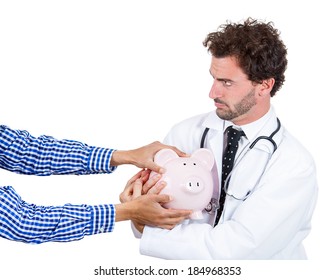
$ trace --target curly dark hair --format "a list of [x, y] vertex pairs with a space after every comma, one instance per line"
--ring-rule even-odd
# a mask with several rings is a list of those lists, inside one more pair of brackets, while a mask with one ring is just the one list
[[287, 49], [280, 37], [280, 32], [274, 28], [272, 22], [265, 23], [249, 18], [242, 23], [232, 23], [228, 22], [220, 26], [216, 32], [209, 33], [203, 43], [203, 44], [214, 57], [220, 58], [230, 56], [235, 57], [244, 72], [252, 82], [259, 83], [269, 78], [274, 78], [275, 82], [270, 95], [274, 96], [284, 83], [285, 77], [284, 73], [287, 67]]

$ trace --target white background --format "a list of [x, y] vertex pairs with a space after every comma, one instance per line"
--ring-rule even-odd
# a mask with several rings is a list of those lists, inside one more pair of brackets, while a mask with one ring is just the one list
[[[313, 230], [304, 243], [310, 260], [305, 262], [241, 262], [246, 276], [265, 277], [272, 271], [272, 278], [286, 276], [318, 276], [326, 271], [327, 277], [330, 272], [330, 257], [333, 250], [333, 185], [331, 181], [333, 153], [330, 135], [321, 142], [314, 137], [317, 130], [331, 129], [333, 98], [332, 73], [334, 44], [329, 40], [333, 33], [332, 15], [329, 6], [330, 1], [301, 1], [298, 6], [291, 7], [281, 2], [264, 0], [221, 1], [199, 0], [186, 1], [174, 0], [165, 1], [135, 0], [111, 1], [60, 0], [56, 1], [13, 1], [0, 1], [0, 123], [16, 129], [25, 129], [35, 136], [46, 134], [61, 138], [76, 139], [93, 145], [121, 149], [135, 148], [163, 138], [173, 124], [191, 116], [215, 109], [208, 95], [212, 80], [209, 74], [210, 57], [202, 44], [204, 37], [227, 20], [238, 21], [250, 17], [274, 22], [288, 48], [289, 65], [284, 86], [272, 100], [280, 120], [312, 153], [317, 164], [320, 193], [313, 221]], [[139, 243], [133, 236], [128, 222], [118, 223], [113, 233], [87, 237], [78, 242], [30, 245], [0, 239], [0, 278], [8, 280], [23, 277], [30, 279], [97, 279], [93, 274], [94, 268], [115, 266], [124, 267], [145, 266], [154, 263], [157, 268], [166, 266], [166, 262], [142, 256], [138, 253]], [[117, 203], [119, 194], [130, 177], [138, 170], [134, 166], [121, 166], [114, 174], [94, 176], [58, 176], [48, 177], [22, 176], [0, 170], [0, 184], [13, 186], [27, 202], [44, 205], [61, 205], [69, 202], [82, 204]], [[167, 262], [168, 267], [186, 267], [204, 262]], [[212, 262], [205, 265], [241, 264], [238, 262]]]

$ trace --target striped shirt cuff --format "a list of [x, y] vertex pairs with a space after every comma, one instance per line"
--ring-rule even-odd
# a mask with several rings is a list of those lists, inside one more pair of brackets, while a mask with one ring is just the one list
[[99, 205], [91, 206], [91, 228], [89, 233], [90, 235], [108, 232], [112, 232], [114, 228], [115, 222], [115, 210], [114, 205], [110, 204], [106, 204], [104, 205]]
[[111, 166], [110, 163], [112, 155], [115, 150], [106, 148], [94, 147], [93, 147], [90, 153], [88, 161], [88, 168], [91, 172], [96, 173], [109, 173], [113, 172], [116, 168], [116, 166]]

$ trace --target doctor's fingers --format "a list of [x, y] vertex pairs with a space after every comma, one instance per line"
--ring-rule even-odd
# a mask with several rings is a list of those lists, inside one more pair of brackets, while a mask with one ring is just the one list
[[[161, 178], [162, 176], [159, 174], [155, 174], [146, 181], [143, 187], [143, 192], [144, 194], [148, 193], [151, 188], [154, 187]], [[156, 191], [152, 191], [151, 193], [157, 193]]]
[[166, 187], [167, 183], [164, 181], [160, 181], [151, 188], [149, 190], [147, 193], [148, 194], [160, 194], [161, 191]]

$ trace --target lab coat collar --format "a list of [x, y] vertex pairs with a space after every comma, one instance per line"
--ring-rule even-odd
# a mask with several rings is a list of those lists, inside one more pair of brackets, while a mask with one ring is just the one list
[[257, 137], [262, 136], [269, 136], [277, 127], [277, 123], [275, 111], [272, 105], [269, 110], [264, 116], [252, 123], [241, 126], [235, 126], [232, 122], [220, 119], [217, 115], [215, 111], [210, 112], [204, 120], [202, 125], [212, 130], [216, 130], [222, 132], [229, 126], [231, 125], [244, 131], [247, 139], [250, 143], [254, 141]]

